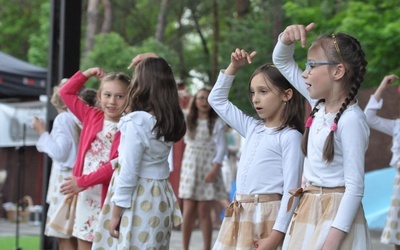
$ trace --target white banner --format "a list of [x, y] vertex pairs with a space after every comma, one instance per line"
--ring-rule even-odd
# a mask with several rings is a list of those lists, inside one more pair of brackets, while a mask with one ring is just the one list
[[42, 119], [46, 120], [46, 103], [38, 101], [33, 102], [5, 103], [0, 103], [0, 147], [34, 146], [39, 138], [38, 134], [31, 128], [32, 121], [35, 116]]

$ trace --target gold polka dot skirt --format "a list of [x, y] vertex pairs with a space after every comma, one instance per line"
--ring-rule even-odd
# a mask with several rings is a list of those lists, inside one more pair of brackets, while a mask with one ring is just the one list
[[[113, 192], [109, 192], [101, 213], [99, 226], [96, 231], [92, 249], [98, 250], [103, 249], [169, 249], [169, 245], [172, 227], [181, 224], [182, 217], [179, 205], [168, 180], [156, 180], [139, 178], [137, 186], [132, 197], [132, 206], [124, 211], [121, 219], [119, 239], [115, 239], [109, 236], [108, 227], [111, 216], [112, 206], [110, 202]], [[112, 178], [110, 186], [115, 184]]]
[[381, 242], [385, 244], [391, 244], [400, 245], [400, 170], [397, 168], [397, 173], [394, 182], [391, 202], [384, 229], [381, 236]]

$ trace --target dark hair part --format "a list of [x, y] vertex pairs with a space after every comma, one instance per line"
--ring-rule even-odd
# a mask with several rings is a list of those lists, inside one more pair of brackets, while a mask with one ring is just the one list
[[305, 114], [304, 103], [302, 96], [290, 83], [280, 72], [275, 66], [275, 65], [267, 63], [267, 64], [262, 65], [255, 70], [250, 78], [248, 86], [248, 96], [251, 103], [253, 106], [252, 100], [251, 89], [251, 81], [256, 75], [261, 74], [278, 90], [280, 94], [285, 94], [285, 90], [291, 89], [293, 92], [292, 98], [286, 102], [284, 109], [282, 120], [282, 125], [275, 130], [279, 131], [287, 127], [293, 128], [297, 130], [301, 133], [305, 132], [304, 131], [304, 118]]
[[[199, 93], [202, 92], [207, 92], [208, 94], [211, 92], [211, 88], [207, 87], [203, 87], [196, 92], [190, 103], [189, 110], [187, 117], [187, 121], [188, 133], [189, 137], [193, 139], [195, 138], [196, 129], [198, 124], [198, 113], [199, 113], [198, 109], [196, 105], [196, 101]], [[211, 107], [208, 113], [208, 124], [209, 135], [211, 136], [213, 132], [213, 129], [218, 116], [217, 114]]]
[[167, 62], [162, 58], [146, 58], [138, 64], [135, 70], [134, 78], [129, 88], [129, 92], [127, 106], [127, 111], [131, 112], [136, 111], [140, 111], [153, 112], [156, 119], [156, 123], [152, 130], [156, 132], [156, 139], [163, 137], [165, 141], [171, 141], [175, 142], [180, 140], [184, 135], [186, 131], [186, 126], [184, 116], [179, 104], [179, 100], [177, 88], [174, 76], [172, 70]]
[[79, 97], [89, 106], [94, 107], [92, 106], [96, 106], [97, 102], [97, 91], [94, 89], [85, 87], [81, 89], [79, 93]]
[[[355, 99], [362, 82], [363, 82], [366, 71], [367, 62], [365, 58], [365, 55], [358, 40], [350, 35], [342, 33], [338, 33], [334, 35], [325, 34], [317, 38], [317, 39], [312, 45], [319, 46], [324, 50], [328, 60], [344, 64], [345, 72], [343, 78], [342, 85], [349, 93], [335, 117], [334, 119], [334, 123], [338, 124], [340, 117], [347, 108], [350, 102]], [[333, 161], [334, 155], [334, 131], [331, 130], [325, 142], [323, 153], [323, 158], [329, 163]], [[306, 131], [303, 137], [302, 148], [303, 152], [307, 155], [308, 133], [309, 128], [306, 128]], [[320, 102], [324, 102], [326, 100], [322, 99], [316, 105], [310, 115], [312, 118], [318, 110], [317, 107]], [[334, 45], [336, 41], [337, 47]], [[330, 67], [336, 67], [334, 65]]]

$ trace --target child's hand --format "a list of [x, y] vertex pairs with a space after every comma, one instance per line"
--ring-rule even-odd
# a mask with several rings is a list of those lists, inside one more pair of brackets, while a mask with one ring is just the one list
[[105, 70], [101, 68], [96, 67], [94, 68], [90, 68], [83, 72], [84, 75], [89, 78], [93, 76], [99, 79], [103, 78], [106, 74], [106, 72]]
[[210, 183], [215, 182], [217, 179], [218, 172], [221, 167], [221, 164], [217, 163], [215, 163], [214, 162], [213, 167], [207, 174], [205, 178], [205, 182]]
[[128, 67], [128, 69], [133, 68], [131, 67], [137, 66], [140, 62], [146, 58], [152, 57], [156, 58], [160, 57], [158, 55], [152, 52], [149, 52], [145, 53], [139, 54], [132, 59], [132, 61]]
[[109, 232], [112, 237], [117, 238], [119, 237], [119, 229], [120, 225], [121, 217], [112, 217], [110, 221], [109, 228]]
[[83, 190], [85, 189], [83, 188], [78, 186], [77, 181], [75, 176], [65, 177], [66, 182], [61, 185], [61, 187], [60, 192], [64, 194], [65, 195], [73, 195], [77, 194]]
[[32, 127], [39, 135], [39, 136], [43, 134], [46, 130], [46, 126], [43, 120], [35, 116], [32, 121]]
[[116, 205], [114, 205], [114, 206], [111, 213], [111, 218], [109, 226], [109, 232], [112, 237], [117, 238], [119, 237], [119, 232], [121, 219], [123, 212], [123, 208]]
[[252, 59], [257, 53], [258, 52], [254, 51], [250, 54], [244, 50], [242, 48], [242, 50], [238, 48], [231, 54], [231, 62], [227, 69], [225, 70], [225, 74], [230, 75], [235, 75], [240, 68], [248, 64], [250, 64], [252, 63]]
[[379, 88], [385, 89], [385, 88], [389, 87], [392, 83], [398, 79], [400, 78], [396, 75], [392, 74], [393, 75], [388, 75], [384, 77], [380, 84]]
[[280, 37], [281, 42], [286, 45], [288, 45], [292, 44], [297, 41], [301, 41], [301, 46], [304, 48], [306, 44], [306, 37], [307, 33], [311, 31], [314, 27], [314, 23], [310, 23], [310, 24], [306, 26], [302, 25], [291, 25], [289, 26], [285, 29]]
[[266, 238], [261, 239], [255, 242], [255, 246], [256, 250], [276, 250], [282, 242], [284, 237], [284, 234], [280, 232], [273, 230], [272, 229], [271, 235]]

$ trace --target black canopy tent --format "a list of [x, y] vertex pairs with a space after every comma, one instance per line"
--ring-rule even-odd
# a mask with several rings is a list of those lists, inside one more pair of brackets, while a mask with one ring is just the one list
[[46, 90], [47, 70], [16, 58], [9, 55], [0, 51], [0, 98], [31, 98], [46, 94]]

